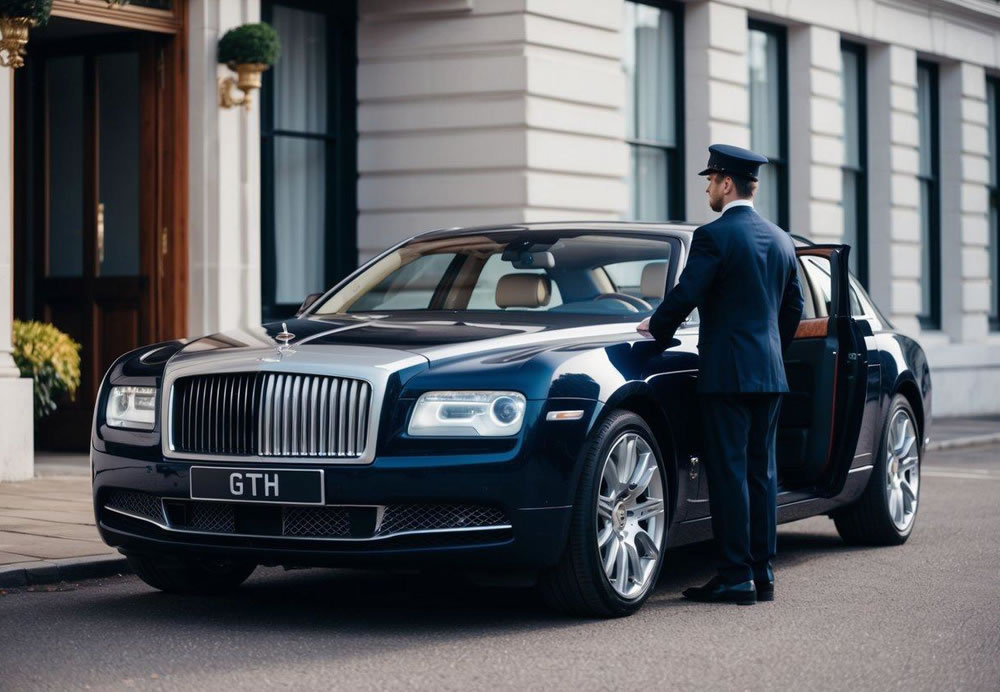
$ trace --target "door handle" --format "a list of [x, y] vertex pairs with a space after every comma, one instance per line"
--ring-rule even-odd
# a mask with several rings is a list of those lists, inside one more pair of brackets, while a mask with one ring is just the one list
[[98, 269], [100, 269], [100, 265], [103, 264], [104, 258], [105, 222], [104, 224], [105, 212], [105, 206], [103, 202], [99, 202], [97, 206], [97, 243]]

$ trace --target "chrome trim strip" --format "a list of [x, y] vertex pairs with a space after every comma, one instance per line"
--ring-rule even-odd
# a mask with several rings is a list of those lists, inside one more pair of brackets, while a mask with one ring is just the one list
[[869, 464], [870, 465], [861, 466], [849, 469], [848, 474], [873, 469], [873, 465]]
[[[136, 515], [105, 505], [104, 509], [130, 518], [147, 522], [169, 532], [206, 536], [215, 536], [288, 540], [299, 540], [333, 542], [355, 542], [376, 541], [405, 536], [425, 534], [460, 533], [479, 531], [487, 531], [506, 530], [514, 528], [509, 524], [478, 527], [465, 527], [450, 529], [434, 529], [403, 531], [390, 534], [373, 536], [369, 538], [339, 538], [244, 534], [198, 531], [174, 528], [164, 523], [158, 522], [149, 518]], [[340, 507], [337, 505], [331, 505], [327, 507], [333, 508]]]

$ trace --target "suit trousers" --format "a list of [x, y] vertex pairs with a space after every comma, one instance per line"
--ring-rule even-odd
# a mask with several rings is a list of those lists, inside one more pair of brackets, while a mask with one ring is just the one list
[[771, 575], [771, 562], [776, 553], [777, 487], [775, 444], [781, 395], [777, 393], [706, 394], [700, 395], [704, 434], [704, 467], [709, 486], [712, 529], [718, 552], [717, 568], [720, 576], [730, 583], [740, 583], [753, 578], [754, 574]]

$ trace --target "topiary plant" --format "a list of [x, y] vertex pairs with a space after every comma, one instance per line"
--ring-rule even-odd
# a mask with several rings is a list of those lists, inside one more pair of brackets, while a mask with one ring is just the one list
[[227, 31], [218, 43], [218, 59], [220, 63], [233, 64], [259, 63], [270, 66], [276, 62], [280, 54], [280, 42], [277, 32], [269, 25], [265, 23], [255, 23], [242, 25]]
[[0, 0], [0, 17], [5, 18], [19, 18], [26, 17], [31, 19], [39, 25], [43, 25], [47, 23], [51, 12], [52, 0]]
[[53, 325], [34, 321], [24, 322], [13, 320], [13, 358], [22, 376], [32, 378], [34, 382], [34, 415], [37, 420], [55, 411], [57, 407], [56, 398], [59, 393], [66, 392], [72, 397], [80, 384], [80, 345]]

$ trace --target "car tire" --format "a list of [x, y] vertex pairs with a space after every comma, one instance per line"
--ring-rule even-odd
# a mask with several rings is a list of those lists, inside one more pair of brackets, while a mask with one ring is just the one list
[[898, 545], [904, 543], [912, 532], [919, 504], [921, 436], [912, 407], [903, 395], [896, 394], [890, 402], [889, 412], [883, 428], [877, 454], [868, 483], [861, 497], [851, 504], [832, 513], [837, 530], [844, 541], [853, 545]]
[[171, 593], [198, 594], [220, 594], [233, 590], [242, 584], [256, 568], [256, 564], [239, 562], [183, 559], [165, 559], [139, 554], [129, 554], [127, 557], [129, 565], [137, 576], [148, 585], [159, 590]]
[[[540, 576], [539, 584], [546, 602], [559, 611], [587, 617], [621, 617], [635, 612], [651, 594], [662, 567], [669, 517], [669, 485], [661, 455], [652, 431], [642, 418], [628, 411], [617, 410], [610, 413], [589, 436], [583, 451], [582, 469], [574, 502], [566, 547], [557, 564]], [[653, 471], [644, 491], [637, 487], [640, 483], [618, 483], [620, 500], [610, 508], [605, 495], [615, 495], [608, 483], [615, 474], [626, 476], [626, 482], [639, 478]], [[606, 565], [613, 549], [618, 557], [610, 569], [616, 576], [610, 576]], [[630, 475], [626, 470], [630, 454], [637, 459]], [[623, 471], [607, 468], [608, 460], [617, 460]], [[645, 471], [636, 471], [642, 464]]]

